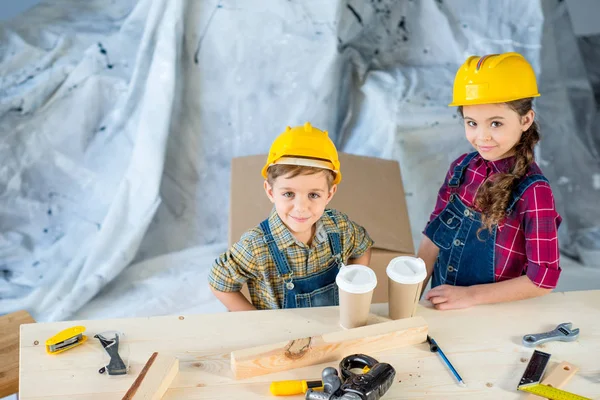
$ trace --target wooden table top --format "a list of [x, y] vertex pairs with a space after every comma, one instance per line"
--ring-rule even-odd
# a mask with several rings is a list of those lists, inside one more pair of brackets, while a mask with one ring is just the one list
[[[271, 381], [291, 379], [319, 379], [323, 367], [338, 364], [324, 364], [241, 380], [233, 380], [230, 368], [230, 351], [332, 332], [340, 331], [337, 306], [320, 308], [192, 315], [181, 315], [141, 318], [29, 324], [21, 326], [20, 361], [20, 400], [57, 399], [64, 400], [121, 399], [153, 352], [170, 354], [180, 359], [180, 370], [163, 399], [273, 399], [269, 392]], [[552, 355], [551, 363], [567, 361], [579, 367], [579, 371], [564, 389], [589, 398], [600, 398], [600, 364], [597, 360], [600, 353], [600, 291], [553, 293], [541, 298], [451, 311], [438, 311], [427, 306], [424, 300], [416, 312], [428, 322], [430, 336], [434, 337], [467, 384], [466, 388], [458, 386], [454, 378], [437, 354], [430, 352], [427, 343], [378, 354], [369, 354], [382, 362], [391, 363], [396, 370], [396, 380], [383, 399], [520, 399], [526, 396], [515, 389], [534, 350], [521, 345], [522, 335], [552, 330], [561, 322], [570, 322], [581, 331], [579, 339], [573, 342], [550, 342], [537, 348]], [[130, 372], [122, 377], [97, 373], [109, 358], [93, 334], [115, 330], [124, 332], [119, 354], [130, 363]], [[79, 324], [86, 326], [87, 343], [60, 354], [47, 355], [44, 342], [62, 329]], [[373, 304], [372, 313], [387, 317], [387, 304]], [[371, 323], [383, 320], [373, 315]], [[303, 399], [302, 395], [287, 398]]]

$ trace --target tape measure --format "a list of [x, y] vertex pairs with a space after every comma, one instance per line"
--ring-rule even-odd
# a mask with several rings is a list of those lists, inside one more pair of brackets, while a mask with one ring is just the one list
[[517, 388], [521, 391], [527, 392], [551, 400], [592, 400], [592, 399], [575, 394], [562, 390], [549, 386], [541, 384], [535, 384], [527, 386], [520, 386]]
[[578, 395], [546, 385], [540, 384], [541, 379], [549, 362], [550, 354], [535, 350], [529, 362], [518, 386], [518, 390], [530, 393], [551, 400], [592, 400], [592, 399]]

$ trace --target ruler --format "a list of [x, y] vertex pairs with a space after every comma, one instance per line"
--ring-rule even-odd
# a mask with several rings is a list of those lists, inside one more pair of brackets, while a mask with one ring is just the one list
[[550, 354], [536, 350], [535, 350], [529, 362], [518, 386], [518, 390], [530, 393], [551, 400], [592, 400], [592, 399], [584, 397], [562, 390], [549, 386], [541, 384], [540, 382], [550, 359]]
[[592, 400], [591, 398], [585, 397], [562, 390], [549, 386], [538, 383], [538, 384], [527, 385], [518, 387], [519, 390], [540, 396], [540, 397], [552, 400]]
[[[569, 381], [579, 371], [579, 367], [578, 367], [568, 362], [564, 361], [558, 364], [552, 371], [545, 373], [541, 382], [542, 385], [550, 386], [555, 388], [562, 389]], [[528, 394], [523, 400], [542, 400], [542, 397], [532, 394]]]

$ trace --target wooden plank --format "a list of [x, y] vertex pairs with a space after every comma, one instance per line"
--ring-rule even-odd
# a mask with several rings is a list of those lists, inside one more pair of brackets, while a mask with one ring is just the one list
[[179, 363], [177, 358], [155, 352], [151, 356], [130, 388], [121, 400], [160, 400], [167, 390], [177, 374], [179, 369]]
[[[572, 377], [576, 374], [579, 369], [578, 367], [574, 365], [567, 362], [562, 362], [555, 367], [552, 371], [544, 376], [541, 383], [552, 387], [560, 389], [564, 387]], [[535, 400], [542, 399], [544, 398], [533, 394], [528, 394], [525, 398], [525, 400]]]
[[246, 378], [339, 360], [350, 354], [357, 353], [370, 354], [425, 342], [428, 331], [427, 323], [421, 316], [403, 319], [315, 336], [307, 337], [284, 342], [235, 351], [231, 353], [231, 368], [236, 379]]
[[19, 372], [19, 333], [21, 324], [34, 323], [36, 322], [27, 311], [18, 311], [0, 317], [0, 357], [2, 361], [0, 363], [0, 398], [13, 394], [18, 392]]

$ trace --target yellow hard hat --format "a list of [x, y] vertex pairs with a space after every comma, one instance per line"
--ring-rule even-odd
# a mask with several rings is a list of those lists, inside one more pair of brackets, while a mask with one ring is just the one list
[[333, 142], [329, 137], [327, 131], [323, 131], [314, 127], [307, 121], [303, 126], [289, 127], [275, 139], [271, 146], [266, 163], [262, 170], [262, 175], [266, 180], [268, 168], [272, 165], [278, 164], [299, 165], [322, 168], [332, 170], [335, 174], [334, 184], [338, 184], [341, 180], [340, 163], [338, 156], [337, 150]]
[[454, 82], [453, 95], [453, 102], [448, 106], [459, 106], [496, 103], [502, 103], [525, 98], [539, 97], [534, 69], [521, 54], [512, 51], [508, 53], [469, 57], [457, 72]]

